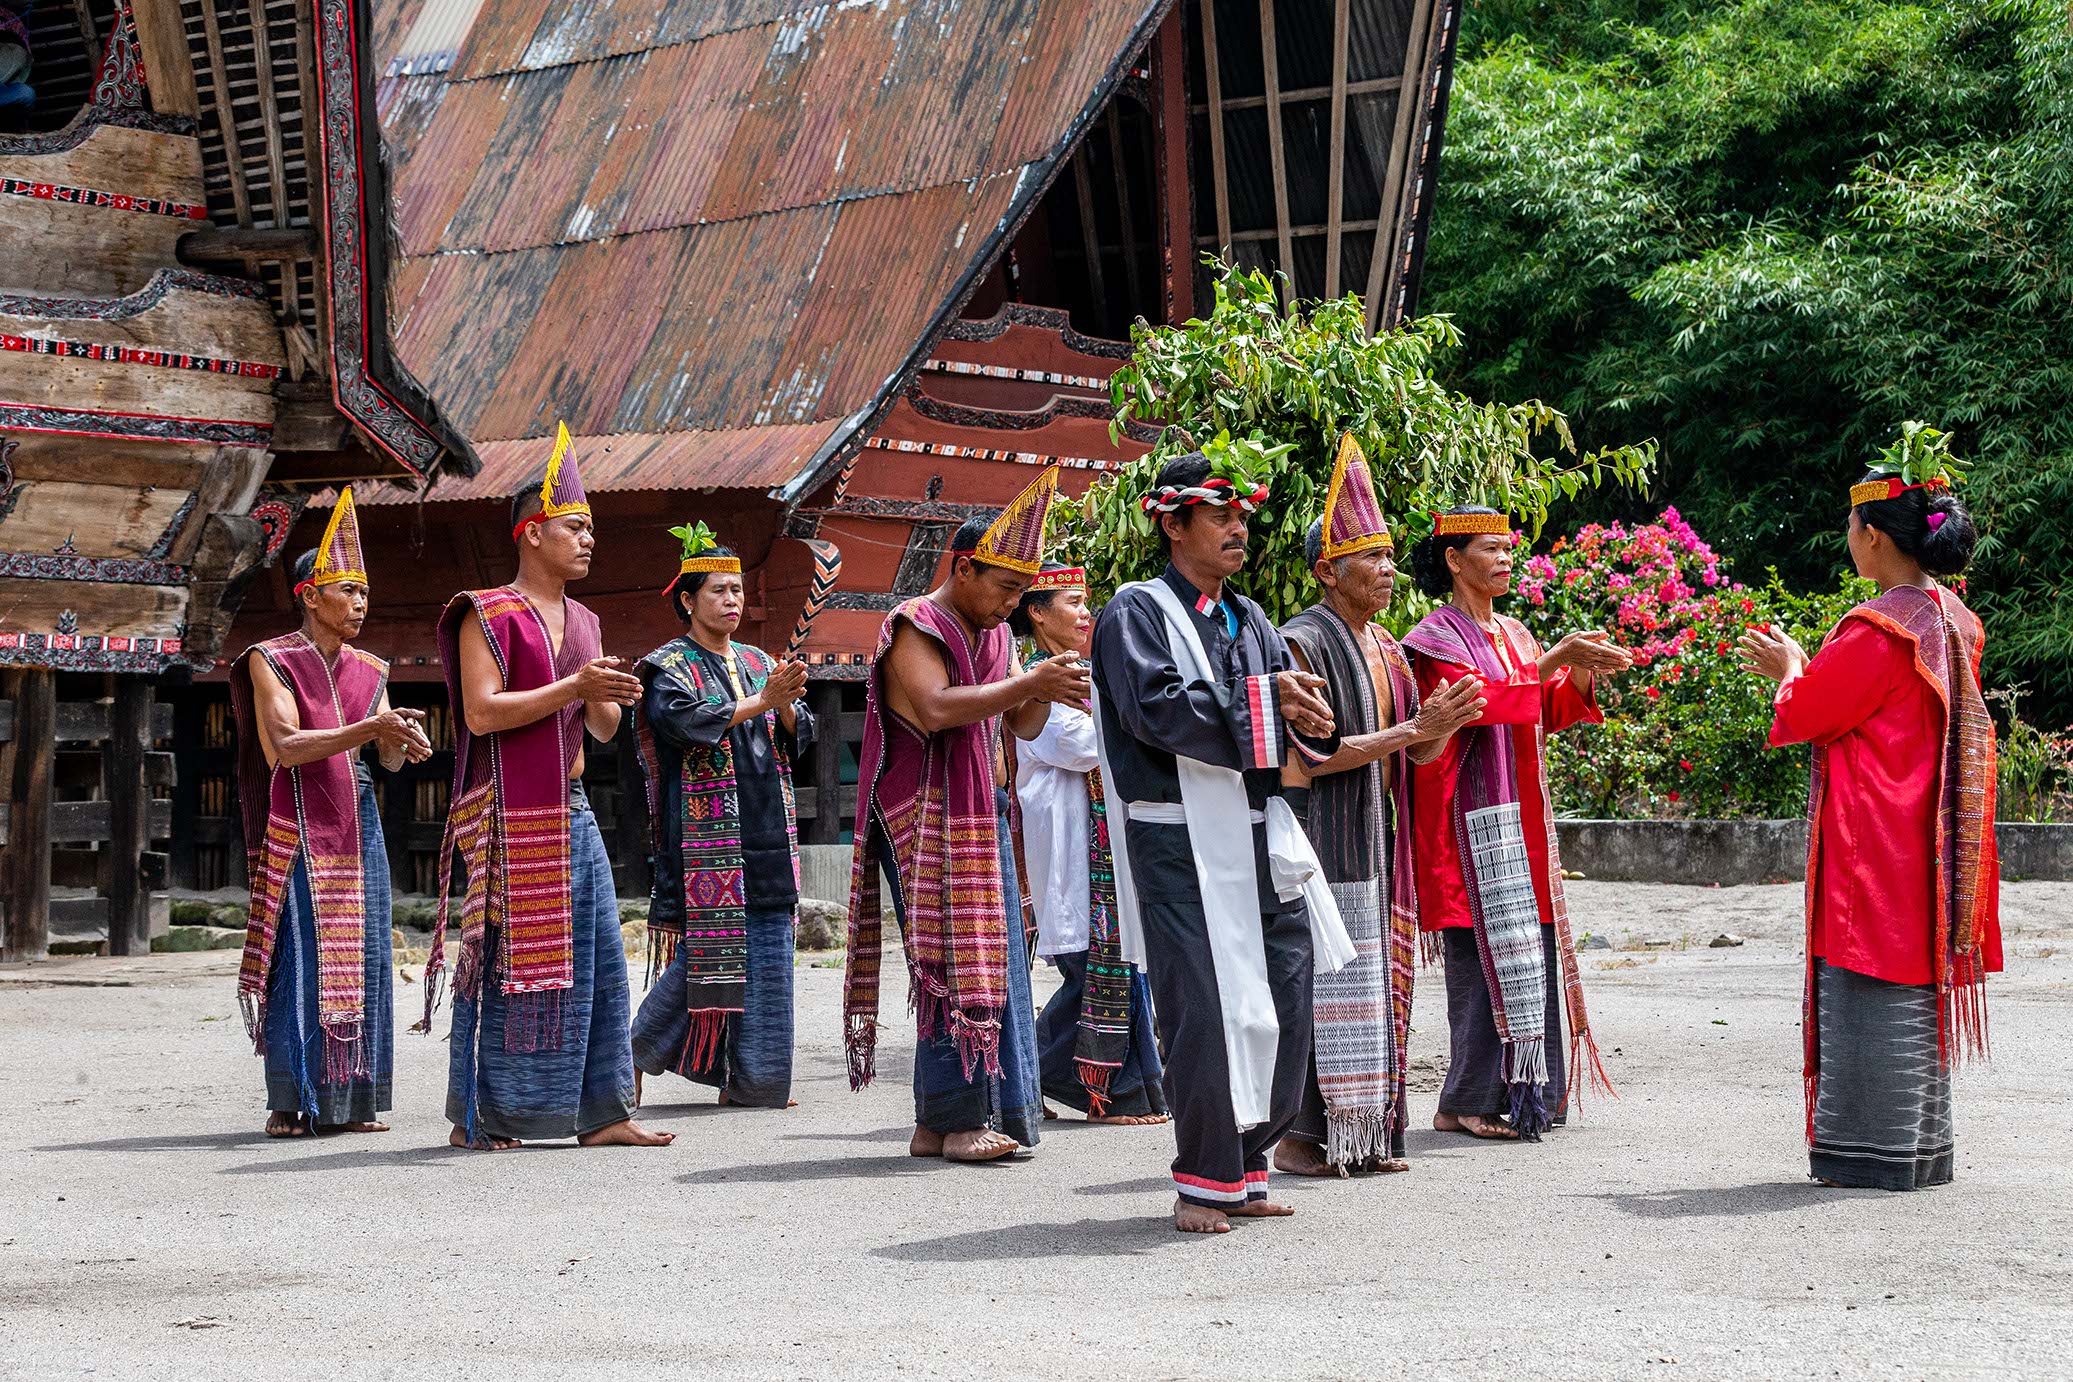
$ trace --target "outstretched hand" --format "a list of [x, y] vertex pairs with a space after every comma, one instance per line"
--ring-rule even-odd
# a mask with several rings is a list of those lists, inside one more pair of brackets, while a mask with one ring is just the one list
[[1479, 717], [1487, 706], [1481, 682], [1472, 676], [1450, 682], [1442, 681], [1432, 694], [1424, 699], [1412, 722], [1421, 741], [1444, 740]]
[[429, 758], [433, 750], [421, 724], [425, 717], [423, 711], [410, 708], [388, 708], [370, 717], [379, 753], [392, 758], [399, 753], [410, 762], [422, 762]]
[[1087, 665], [1077, 653], [1066, 653], [1046, 658], [1031, 665], [1028, 670], [1032, 699], [1052, 703], [1063, 703], [1085, 708], [1091, 697], [1091, 677]]
[[1603, 630], [1581, 630], [1567, 635], [1559, 641], [1554, 650], [1559, 663], [1593, 675], [1614, 673], [1626, 670], [1632, 664], [1632, 654], [1612, 642], [1609, 634]]
[[1738, 644], [1743, 668], [1775, 682], [1783, 683], [1799, 675], [1809, 659], [1801, 646], [1788, 634], [1766, 623], [1747, 627]]
[[1298, 733], [1315, 738], [1328, 738], [1335, 730], [1335, 719], [1331, 706], [1322, 691], [1326, 683], [1321, 676], [1293, 669], [1276, 674], [1281, 713], [1290, 726]]
[[575, 688], [580, 699], [587, 703], [632, 706], [640, 700], [643, 686], [637, 677], [620, 669], [623, 664], [620, 658], [604, 656], [589, 661], [575, 675]]
[[808, 676], [806, 665], [794, 659], [788, 658], [777, 663], [766, 681], [761, 693], [766, 706], [773, 710], [782, 710], [792, 705], [805, 692]]

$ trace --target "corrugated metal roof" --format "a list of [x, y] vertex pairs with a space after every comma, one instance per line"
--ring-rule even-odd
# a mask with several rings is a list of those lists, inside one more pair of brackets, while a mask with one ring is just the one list
[[[782, 483], [810, 458], [827, 429], [819, 423], [724, 430], [585, 436], [574, 442], [579, 468], [587, 492], [653, 489], [758, 489]], [[545, 467], [552, 444], [544, 437], [482, 443], [478, 449], [482, 469], [475, 477], [449, 476], [441, 479], [427, 497], [433, 503], [509, 497], [530, 483], [536, 485]], [[418, 502], [412, 491], [396, 486], [369, 486], [354, 495], [363, 505], [398, 505]]]
[[[722, 0], [656, 6], [643, 0], [428, 0], [382, 34], [380, 105], [401, 256], [393, 277], [397, 353], [484, 457], [484, 478], [454, 488], [492, 493], [503, 442], [546, 436], [560, 416], [582, 437], [728, 437], [732, 442], [645, 446], [617, 478], [585, 476], [592, 488], [712, 484], [712, 480], [658, 469], [695, 463], [738, 484], [784, 485], [899, 389], [971, 279], [984, 271], [1171, 0], [844, 0], [840, 3]], [[747, 442], [761, 428], [785, 438], [769, 446]]]

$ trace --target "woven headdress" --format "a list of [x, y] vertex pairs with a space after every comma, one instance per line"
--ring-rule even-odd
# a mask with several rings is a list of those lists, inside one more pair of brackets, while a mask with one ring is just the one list
[[572, 449], [570, 434], [565, 423], [558, 423], [556, 441], [539, 489], [540, 510], [520, 521], [512, 532], [515, 541], [527, 526], [574, 513], [589, 515], [592, 511], [584, 491]]
[[1055, 464], [1045, 468], [1030, 485], [1011, 501], [981, 536], [975, 548], [963, 553], [976, 561], [1033, 576], [1040, 571], [1043, 558], [1045, 518], [1057, 488], [1058, 468]]
[[304, 589], [347, 581], [368, 583], [351, 487], [347, 486], [340, 493], [317, 549], [317, 559], [311, 576], [295, 586], [294, 593], [298, 598]]
[[[742, 569], [739, 557], [718, 552], [719, 541], [703, 521], [694, 524], [674, 527], [667, 531], [681, 540], [682, 552], [677, 578], [694, 573], [740, 573]], [[676, 584], [673, 578], [671, 588]]]
[[1324, 507], [1322, 557], [1330, 560], [1377, 548], [1393, 550], [1394, 543], [1383, 517], [1363, 452], [1351, 432], [1343, 435]]

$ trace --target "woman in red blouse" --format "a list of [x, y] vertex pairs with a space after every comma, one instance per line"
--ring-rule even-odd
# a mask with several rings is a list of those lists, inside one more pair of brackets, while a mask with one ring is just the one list
[[[1520, 622], [1495, 613], [1494, 602], [1510, 591], [1514, 537], [1507, 517], [1481, 506], [1458, 506], [1436, 519], [1435, 534], [1417, 547], [1415, 572], [1422, 590], [1448, 600], [1406, 637], [1422, 696], [1461, 678], [1477, 678], [1487, 704], [1481, 716], [1451, 738], [1438, 758], [1412, 768], [1413, 855], [1421, 930], [1445, 955], [1451, 1047], [1450, 1068], [1433, 1127], [1493, 1139], [1536, 1138], [1543, 1128], [1559, 1122], [1590, 1037], [1568, 929], [1544, 758], [1545, 733], [1603, 719], [1594, 698], [1595, 677], [1624, 670], [1632, 659], [1600, 630], [1571, 633], [1545, 652]], [[1570, 1048], [1565, 1072], [1561, 1013], [1569, 1008]]]
[[1882, 592], [1844, 617], [1811, 660], [1791, 637], [1761, 625], [1741, 639], [1746, 665], [1780, 683], [1769, 743], [1812, 743], [1805, 1052], [1811, 1173], [1825, 1184], [1906, 1190], [1953, 1179], [1950, 1062], [1985, 1043], [1982, 976], [2002, 968], [1993, 826], [1994, 738], [1977, 677], [1984, 633], [1977, 617], [1940, 582], [1964, 571], [1976, 540], [1971, 518], [1941, 476], [1911, 486], [1894, 476], [1874, 475], [1853, 488], [1847, 542], [1856, 570]]

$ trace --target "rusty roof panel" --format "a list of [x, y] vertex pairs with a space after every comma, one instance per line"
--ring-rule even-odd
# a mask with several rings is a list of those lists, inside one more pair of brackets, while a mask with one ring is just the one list
[[[583, 435], [701, 436], [699, 444], [617, 446], [605, 487], [694, 483], [647, 469], [687, 465], [752, 484], [791, 456], [803, 463], [895, 393], [974, 276], [984, 271], [1170, 0], [890, 0], [836, 4], [778, 0], [480, 0], [448, 71], [388, 77], [379, 92], [403, 262], [395, 276], [398, 352], [487, 458], [501, 442], [544, 435], [558, 415]], [[788, 439], [764, 448], [745, 444], [757, 428]], [[423, 0], [446, 16], [474, 0]]]
[[[809, 460], [834, 426], [830, 422], [788, 426], [653, 434], [581, 435], [573, 442], [586, 489], [592, 492], [643, 489], [755, 489], [780, 484]], [[541, 476], [552, 444], [548, 436], [489, 442], [478, 449], [483, 466], [476, 476], [443, 475], [425, 497], [430, 503], [508, 497]], [[357, 503], [372, 506], [417, 503], [414, 492], [395, 486], [367, 486], [354, 492]]]

